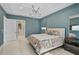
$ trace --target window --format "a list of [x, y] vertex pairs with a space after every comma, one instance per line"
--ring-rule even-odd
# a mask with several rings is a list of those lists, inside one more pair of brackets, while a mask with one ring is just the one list
[[72, 30], [77, 31], [79, 31], [79, 25], [74, 25], [73, 27], [72, 25]]

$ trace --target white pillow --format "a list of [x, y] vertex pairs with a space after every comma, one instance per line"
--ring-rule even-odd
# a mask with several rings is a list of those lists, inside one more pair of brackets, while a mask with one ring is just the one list
[[69, 33], [69, 37], [75, 37], [77, 36], [73, 33]]

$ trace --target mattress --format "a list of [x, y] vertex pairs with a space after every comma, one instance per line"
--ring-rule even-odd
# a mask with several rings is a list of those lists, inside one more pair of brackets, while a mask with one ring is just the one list
[[42, 34], [32, 34], [31, 36], [36, 38], [41, 41], [43, 40], [55, 38], [60, 37], [55, 35], [54, 35]]

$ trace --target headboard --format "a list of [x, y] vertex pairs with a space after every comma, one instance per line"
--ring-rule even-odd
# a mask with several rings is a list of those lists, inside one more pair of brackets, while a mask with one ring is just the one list
[[47, 35], [50, 31], [52, 34], [58, 35], [65, 38], [65, 28], [47, 28], [46, 34], [47, 32]]

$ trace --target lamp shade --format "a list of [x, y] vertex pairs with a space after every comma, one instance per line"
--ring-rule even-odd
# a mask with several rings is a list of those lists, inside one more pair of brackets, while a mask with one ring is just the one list
[[46, 30], [46, 27], [42, 27], [42, 30]]

